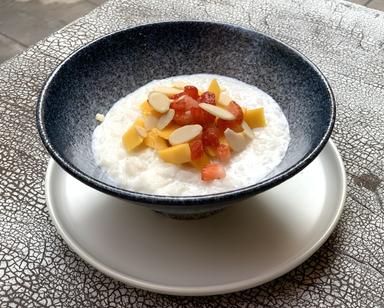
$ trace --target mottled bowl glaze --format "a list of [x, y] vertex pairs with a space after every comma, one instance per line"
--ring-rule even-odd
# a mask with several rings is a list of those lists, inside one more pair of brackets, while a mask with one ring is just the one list
[[[278, 185], [293, 176], [309, 164], [320, 152], [329, 138], [335, 121], [335, 104], [332, 92], [326, 80], [318, 68], [304, 56], [285, 44], [265, 35], [236, 26], [206, 22], [169, 22], [139, 26], [108, 35], [81, 48], [68, 57], [52, 74], [42, 90], [37, 107], [37, 126], [43, 143], [56, 162], [70, 174], [90, 186], [108, 194], [132, 201], [164, 213], [180, 215], [202, 214], [215, 211], [232, 204], [237, 200], [249, 197]], [[91, 147], [92, 133], [96, 126], [95, 113], [106, 113], [117, 100], [154, 79], [160, 79], [172, 76], [197, 73], [213, 73], [235, 78], [258, 87], [273, 97], [281, 107], [289, 122], [291, 137], [289, 148], [281, 164], [263, 180], [250, 186], [222, 193], [201, 196], [175, 197], [145, 194], [118, 188], [112, 184], [95, 163]]]

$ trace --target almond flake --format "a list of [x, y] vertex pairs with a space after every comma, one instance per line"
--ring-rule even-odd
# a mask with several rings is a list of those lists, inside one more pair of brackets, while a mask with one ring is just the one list
[[199, 135], [202, 131], [202, 126], [197, 124], [193, 125], [186, 125], [177, 129], [172, 132], [168, 139], [171, 145], [175, 145], [185, 143], [193, 139]]
[[144, 138], [147, 136], [147, 132], [145, 128], [141, 126], [137, 125], [135, 127], [139, 135]]
[[151, 106], [158, 112], [163, 113], [167, 112], [169, 110], [170, 102], [169, 98], [164, 94], [160, 92], [151, 92], [148, 97], [148, 101]]
[[244, 150], [248, 144], [248, 140], [243, 132], [238, 133], [229, 128], [227, 128], [224, 132], [225, 137], [231, 149], [236, 152], [240, 152]]
[[252, 140], [253, 138], [254, 140], [255, 135], [253, 131], [245, 121], [243, 121], [241, 125], [244, 131], [245, 136]]
[[150, 115], [150, 116], [145, 117], [144, 120], [144, 126], [147, 131], [148, 131], [156, 127], [158, 122], [158, 119], [155, 117]]
[[159, 92], [163, 94], [164, 94], [169, 97], [179, 93], [181, 92], [180, 89], [178, 89], [174, 87], [159, 86], [154, 89], [155, 92]]
[[218, 107], [217, 106], [205, 103], [201, 103], [200, 102], [199, 107], [211, 114], [221, 119], [226, 120], [234, 120], [235, 118], [235, 117], [232, 113], [225, 109]]
[[164, 129], [172, 120], [175, 114], [175, 110], [173, 109], [169, 109], [167, 113], [166, 113], [160, 117], [157, 123], [157, 128], [160, 130]]

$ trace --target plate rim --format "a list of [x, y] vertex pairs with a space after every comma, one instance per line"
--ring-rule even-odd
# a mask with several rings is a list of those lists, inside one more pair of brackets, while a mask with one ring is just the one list
[[[190, 287], [171, 286], [155, 283], [123, 274], [112, 267], [105, 264], [84, 250], [81, 246], [66, 230], [55, 211], [52, 200], [53, 198], [50, 192], [51, 185], [50, 176], [53, 172], [54, 167], [59, 166], [51, 157], [46, 171], [45, 182], [45, 188], [46, 202], [51, 219], [57, 231], [71, 249], [87, 263], [106, 275], [126, 284], [130, 287], [134, 287], [162, 294], [184, 296], [204, 296], [224, 294], [230, 293], [259, 286], [263, 284], [271, 281], [287, 273], [301, 264], [314, 254], [325, 242], [329, 237], [335, 228], [341, 216], [344, 207], [346, 196], [346, 189], [347, 185], [345, 168], [340, 154], [336, 146], [332, 140], [329, 140], [327, 144], [330, 148], [332, 154], [339, 168], [341, 181], [340, 183], [342, 188], [339, 193], [340, 201], [336, 213], [329, 222], [327, 229], [318, 240], [308, 247], [302, 255], [289, 261], [288, 265], [283, 268], [276, 271], [269, 275], [260, 276], [226, 284], [199, 287], [194, 286]], [[324, 147], [323, 151], [328, 147]], [[68, 175], [72, 176], [64, 170]]]

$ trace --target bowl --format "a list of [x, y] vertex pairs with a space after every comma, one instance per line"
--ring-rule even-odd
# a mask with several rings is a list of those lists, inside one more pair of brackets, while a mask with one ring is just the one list
[[[271, 188], [285, 181], [303, 169], [319, 154], [329, 138], [335, 121], [335, 103], [329, 84], [316, 66], [300, 52], [273, 38], [260, 33], [232, 25], [207, 22], [186, 21], [148, 24], [110, 34], [80, 48], [63, 61], [50, 76], [41, 92], [37, 106], [37, 126], [42, 142], [52, 157], [64, 170], [84, 183], [107, 194], [172, 215], [202, 215], [213, 212]], [[117, 100], [154, 79], [197, 73], [210, 73], [228, 76], [256, 86], [274, 98], [284, 112], [290, 127], [291, 140], [284, 159], [266, 178], [249, 186], [221, 193], [197, 196], [165, 196], [147, 194], [118, 188], [104, 176], [100, 167], [96, 165], [91, 148], [92, 134], [97, 124], [95, 120], [96, 113], [106, 113]]]

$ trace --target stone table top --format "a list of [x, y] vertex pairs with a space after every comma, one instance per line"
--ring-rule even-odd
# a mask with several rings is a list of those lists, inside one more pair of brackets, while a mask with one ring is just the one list
[[[0, 307], [260, 307], [384, 307], [384, 205], [383, 201], [384, 157], [384, 13], [342, 1], [332, 0], [167, 0], [112, 0], [40, 42], [23, 53], [0, 66]], [[329, 239], [311, 258], [287, 274], [267, 284], [240, 292], [219, 296], [187, 298], [161, 295], [133, 288], [106, 276], [81, 260], [62, 240], [51, 222], [45, 202], [44, 179], [49, 157], [38, 137], [34, 115], [38, 94], [48, 75], [66, 56], [79, 47], [107, 33], [141, 24], [169, 20], [204, 20], [225, 22], [243, 26], [271, 35], [295, 47], [314, 61], [327, 77], [334, 91], [337, 104], [337, 119], [332, 138], [340, 152], [346, 167], [348, 188], [345, 208], [339, 223]]]

